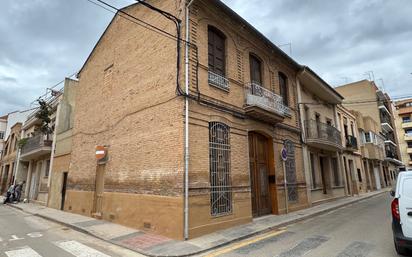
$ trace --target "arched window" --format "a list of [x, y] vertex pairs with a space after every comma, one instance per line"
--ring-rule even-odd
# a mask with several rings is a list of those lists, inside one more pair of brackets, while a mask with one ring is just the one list
[[210, 26], [208, 28], [208, 67], [210, 71], [222, 76], [225, 76], [225, 54], [226, 56], [225, 49], [225, 44], [226, 38], [224, 34], [220, 31], [214, 27]]
[[260, 85], [262, 85], [262, 63], [260, 59], [254, 54], [250, 54], [249, 58], [250, 66], [250, 74], [251, 82]]
[[279, 73], [279, 77], [280, 95], [282, 96], [284, 104], [287, 106], [289, 106], [288, 86], [288, 81], [287, 77], [284, 73], [280, 72]]
[[225, 124], [218, 122], [209, 122], [209, 151], [210, 173], [210, 187], [211, 193], [210, 197], [211, 205], [211, 215], [215, 216], [220, 215], [228, 214], [232, 212], [232, 193], [230, 169], [230, 153], [231, 149], [230, 144], [230, 128]]

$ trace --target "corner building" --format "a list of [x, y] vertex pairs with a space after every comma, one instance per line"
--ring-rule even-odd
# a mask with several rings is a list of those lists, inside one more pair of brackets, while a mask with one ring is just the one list
[[[189, 238], [195, 237], [221, 229], [249, 222], [255, 217], [298, 210], [308, 206], [307, 187], [304, 170], [302, 148], [300, 135], [302, 131], [298, 117], [297, 86], [297, 75], [303, 68], [279, 49], [238, 15], [219, 1], [197, 0], [190, 6], [189, 92]], [[79, 83], [76, 92], [70, 163], [63, 210], [97, 217], [128, 226], [151, 231], [178, 239], [183, 239], [184, 191], [184, 155], [185, 98], [177, 93], [177, 87], [184, 85], [183, 58], [179, 64], [180, 74], [176, 69], [176, 41], [148, 30], [116, 15], [102, 36], [79, 73]], [[175, 25], [157, 13], [139, 4], [134, 4], [122, 10], [175, 34]], [[184, 20], [185, 3], [181, 1], [152, 1], [147, 2]], [[96, 164], [95, 146], [106, 146], [108, 153], [105, 164]], [[287, 161], [283, 164], [280, 155], [282, 147], [287, 149]], [[288, 184], [283, 183], [285, 173]]]

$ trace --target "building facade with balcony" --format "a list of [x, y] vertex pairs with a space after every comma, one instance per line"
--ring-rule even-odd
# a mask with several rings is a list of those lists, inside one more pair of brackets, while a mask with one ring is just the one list
[[26, 182], [24, 196], [27, 200], [44, 205], [47, 203], [49, 187], [49, 176], [51, 169], [52, 150], [54, 134], [53, 135], [56, 117], [56, 112], [58, 104], [58, 96], [48, 96], [46, 101], [51, 108], [51, 113], [50, 117], [51, 121], [49, 125], [51, 129], [49, 133], [43, 133], [39, 130], [42, 125], [42, 120], [37, 115], [40, 109], [38, 108], [33, 109], [23, 124], [22, 129], [21, 148], [18, 157], [18, 161], [20, 166], [15, 175]]
[[14, 182], [15, 173], [16, 167], [17, 162], [16, 162], [19, 144], [22, 123], [15, 123], [10, 128], [7, 139], [5, 141], [3, 153], [2, 157], [0, 160], [0, 193], [2, 194], [7, 191], [7, 190]]
[[[183, 71], [176, 70], [176, 60], [180, 60], [179, 67], [184, 67], [183, 60], [176, 57], [177, 42], [135, 25], [116, 15], [80, 71], [72, 136], [72, 148], [64, 210], [97, 217], [141, 229], [145, 229], [177, 239], [191, 238], [225, 228], [250, 222], [256, 217], [298, 210], [308, 206], [308, 199], [301, 141], [302, 130], [298, 116], [297, 75], [304, 68], [289, 57], [249, 24], [220, 1], [195, 0], [190, 8], [188, 87], [188, 95], [183, 95]], [[174, 24], [141, 4], [134, 4], [122, 10], [138, 17], [146, 16], [146, 21], [171, 31], [175, 29]], [[185, 20], [183, 1], [146, 1]], [[322, 135], [326, 136], [325, 144], [335, 148], [340, 146], [340, 135], [336, 129], [326, 129]], [[106, 146], [108, 155], [104, 163], [96, 162], [95, 146]], [[284, 147], [287, 160], [283, 164], [280, 153]], [[184, 178], [184, 171], [188, 171], [189, 179], [186, 187]], [[185, 206], [185, 190], [188, 190], [188, 202]], [[157, 42], [149, 46], [144, 42]], [[184, 223], [185, 212], [189, 216]]]
[[404, 99], [396, 102], [395, 119], [396, 126], [400, 151], [400, 154], [402, 161], [405, 165], [405, 170], [412, 170], [412, 99]]
[[2, 154], [4, 150], [5, 136], [5, 134], [7, 126], [7, 115], [3, 116], [0, 116], [0, 159], [1, 161]]
[[367, 192], [366, 174], [365, 173], [362, 161], [361, 149], [360, 144], [361, 136], [360, 136], [355, 115], [353, 114], [346, 108], [341, 105], [337, 105], [337, 118], [338, 122], [337, 126], [341, 134], [342, 143], [343, 147], [342, 159], [343, 163], [343, 169], [345, 177], [345, 188], [348, 195], [353, 195]]
[[385, 156], [383, 164], [383, 183], [384, 187], [392, 185], [394, 179], [392, 174], [396, 173], [403, 164], [399, 159], [399, 149], [397, 141], [397, 134], [394, 121], [393, 106], [389, 95], [380, 90], [373, 81], [364, 80], [337, 87], [336, 90], [342, 94], [345, 98], [343, 105], [349, 109], [361, 112], [363, 116], [368, 116], [380, 124], [378, 136], [383, 137], [385, 151], [384, 152]]
[[345, 175], [343, 171], [342, 158], [341, 152], [343, 150], [341, 133], [338, 128], [337, 111], [337, 105], [342, 102], [343, 97], [330, 86], [309, 69], [306, 68], [298, 74], [299, 82], [299, 89], [298, 87], [300, 116], [303, 131], [302, 136], [304, 144], [303, 147], [304, 151], [306, 178], [309, 186], [308, 191], [309, 200], [311, 204], [318, 204], [324, 201], [345, 196]]
[[350, 111], [355, 115], [358, 128], [358, 133], [360, 137], [359, 143], [361, 151], [363, 168], [364, 169], [366, 184], [366, 190], [371, 191], [378, 190], [385, 187], [384, 178], [384, 173], [383, 164], [385, 157], [385, 148], [384, 139], [382, 135], [380, 135], [380, 124], [369, 116], [363, 116], [360, 112], [354, 111]]

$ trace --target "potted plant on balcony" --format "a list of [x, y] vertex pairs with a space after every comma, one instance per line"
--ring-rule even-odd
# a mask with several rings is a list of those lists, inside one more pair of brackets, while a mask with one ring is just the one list
[[24, 147], [24, 144], [25, 146], [28, 140], [28, 138], [23, 138], [19, 140], [18, 143], [18, 148], [20, 149]]
[[39, 98], [37, 101], [39, 105], [39, 109], [35, 116], [41, 121], [41, 125], [38, 129], [40, 132], [48, 137], [49, 135], [53, 133], [53, 128], [50, 127], [51, 119], [50, 117], [53, 112], [53, 110], [49, 103], [48, 103], [44, 100]]

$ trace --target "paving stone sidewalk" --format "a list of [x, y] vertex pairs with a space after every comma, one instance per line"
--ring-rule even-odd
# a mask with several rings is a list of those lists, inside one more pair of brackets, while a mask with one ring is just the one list
[[255, 219], [250, 223], [223, 230], [190, 240], [186, 241], [178, 241], [162, 236], [151, 233], [130, 228], [109, 222], [66, 212], [30, 203], [9, 204], [9, 206], [19, 209], [27, 213], [53, 221], [108, 242], [118, 245], [148, 256], [189, 256], [202, 253], [207, 251], [272, 230], [334, 210], [387, 192], [390, 189], [385, 189], [380, 191], [368, 193], [352, 197], [342, 198], [335, 201], [322, 204], [306, 209], [284, 215], [270, 215]]

